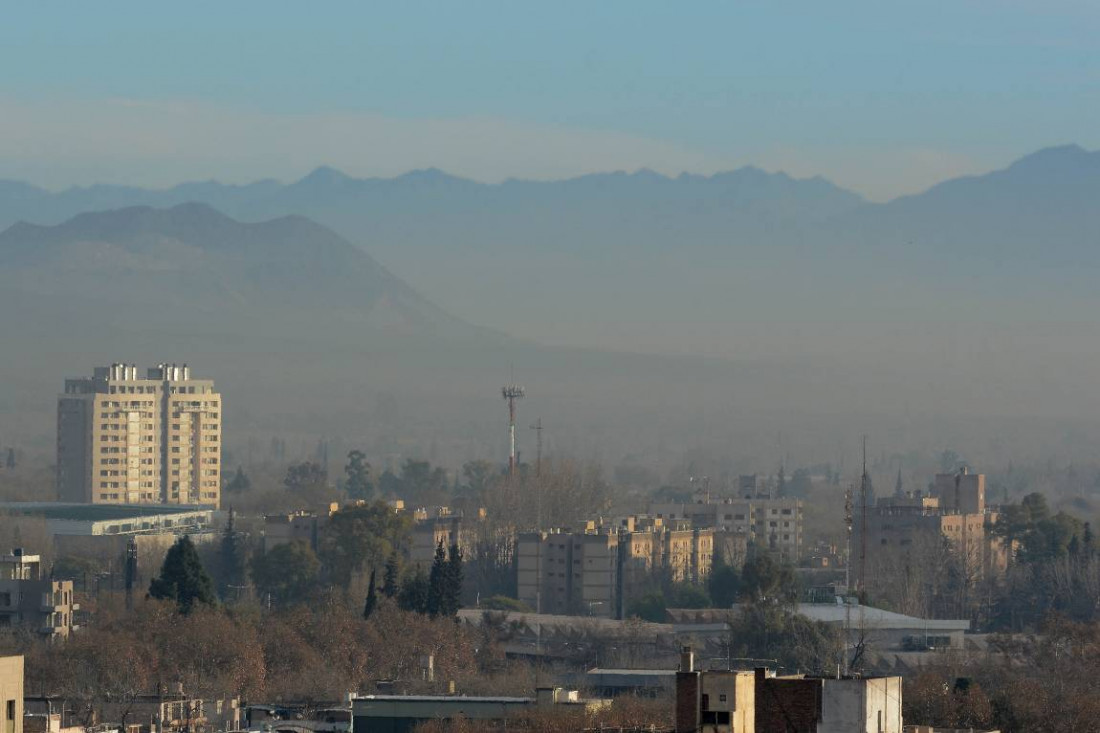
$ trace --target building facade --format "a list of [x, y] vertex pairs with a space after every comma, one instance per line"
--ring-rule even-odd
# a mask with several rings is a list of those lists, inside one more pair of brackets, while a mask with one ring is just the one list
[[57, 483], [59, 501], [75, 503], [219, 505], [221, 484], [222, 401], [211, 380], [192, 378], [189, 367], [163, 364], [147, 370], [145, 377], [139, 377], [136, 365], [117, 364], [95, 368], [92, 377], [68, 379], [58, 400]]
[[667, 523], [648, 517], [627, 517], [607, 525], [590, 521], [583, 532], [552, 531], [520, 534], [517, 543], [517, 591], [519, 599], [540, 613], [597, 616], [607, 618], [623, 618], [628, 602], [651, 588], [655, 580], [655, 573], [662, 572], [673, 582], [700, 583], [708, 576], [713, 562], [714, 534], [712, 530], [691, 528], [689, 522]]
[[24, 711], [23, 707], [24, 689], [24, 658], [20, 656], [0, 656], [0, 714], [0, 733], [23, 733], [23, 723]]
[[[715, 501], [701, 499], [692, 503], [663, 503], [650, 505], [650, 515], [663, 520], [689, 520], [693, 527], [712, 529], [731, 542], [731, 547], [737, 544], [751, 544], [757, 549], [772, 552], [792, 562], [796, 562], [801, 558], [803, 539], [803, 505], [801, 500], [789, 498], [750, 497]], [[745, 538], [739, 543], [732, 538]]]
[[798, 675], [778, 676], [762, 668], [751, 671], [696, 671], [691, 651], [684, 650], [676, 679], [675, 732], [683, 733], [787, 733], [804, 731], [818, 733], [902, 733], [902, 677], [817, 677]]
[[65, 638], [75, 629], [73, 614], [80, 606], [74, 602], [72, 581], [58, 581], [42, 577], [40, 556], [25, 553], [21, 548], [16, 548], [9, 554], [0, 556], [0, 627], [25, 627], [48, 639]]
[[[878, 500], [868, 513], [866, 526], [868, 557], [899, 551], [931, 559], [946, 542], [960, 561], [968, 577], [994, 577], [1006, 571], [1008, 560], [1008, 547], [992, 530], [999, 519], [999, 513], [985, 502], [985, 475], [972, 474], [964, 470], [956, 474], [938, 474], [933, 481], [930, 494], [912, 493]], [[856, 521], [854, 528], [854, 547], [862, 544], [862, 522]], [[867, 569], [868, 581], [875, 582], [877, 563], [869, 563]]]

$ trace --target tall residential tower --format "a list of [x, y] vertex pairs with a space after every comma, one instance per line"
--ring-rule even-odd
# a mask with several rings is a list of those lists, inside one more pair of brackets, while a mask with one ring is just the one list
[[136, 365], [114, 364], [109, 367], [95, 367], [92, 378], [67, 379], [58, 403], [57, 474], [58, 499], [62, 502], [136, 504], [148, 503], [220, 505], [221, 424], [222, 404], [212, 380], [192, 379], [189, 367], [161, 364], [139, 377]]

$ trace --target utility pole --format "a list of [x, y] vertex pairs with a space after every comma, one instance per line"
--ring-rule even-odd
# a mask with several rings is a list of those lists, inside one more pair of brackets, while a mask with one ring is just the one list
[[541, 418], [538, 418], [535, 423], [530, 426], [530, 429], [536, 430], [536, 477], [541, 476], [542, 437], [542, 433], [543, 427], [541, 422]]

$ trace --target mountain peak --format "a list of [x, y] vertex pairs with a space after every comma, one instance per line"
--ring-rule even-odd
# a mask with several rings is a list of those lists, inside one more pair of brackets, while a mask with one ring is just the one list
[[1066, 144], [1066, 145], [1047, 147], [1020, 158], [1009, 166], [1009, 170], [1032, 172], [1055, 172], [1085, 168], [1093, 168], [1100, 167], [1100, 152], [1091, 152], [1076, 144]]
[[320, 165], [293, 185], [306, 186], [337, 186], [346, 184], [356, 180], [339, 170], [327, 165]]

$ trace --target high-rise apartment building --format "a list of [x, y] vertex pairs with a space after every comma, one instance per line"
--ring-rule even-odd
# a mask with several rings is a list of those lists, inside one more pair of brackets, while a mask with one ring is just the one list
[[114, 364], [109, 367], [96, 367], [91, 378], [67, 379], [58, 403], [57, 474], [58, 497], [61, 502], [134, 504], [153, 503], [218, 506], [220, 499], [222, 402], [212, 380], [192, 378], [189, 367], [164, 364], [148, 369], [145, 377], [140, 379], [136, 365]]

